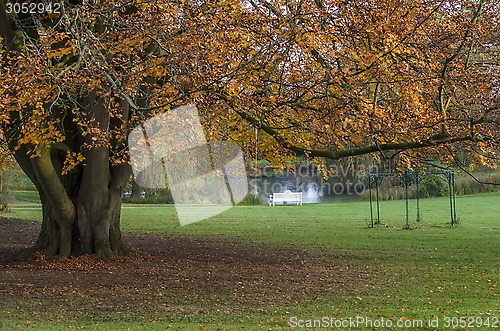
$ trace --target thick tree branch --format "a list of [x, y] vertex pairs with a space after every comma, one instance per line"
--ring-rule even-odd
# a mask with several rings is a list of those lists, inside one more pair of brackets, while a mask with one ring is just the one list
[[235, 111], [241, 118], [250, 123], [257, 126], [258, 125], [263, 131], [272, 136], [279, 145], [299, 155], [310, 157], [323, 157], [335, 160], [351, 156], [356, 156], [368, 154], [375, 152], [405, 150], [416, 149], [452, 143], [467, 141], [477, 141], [477, 138], [471, 136], [451, 137], [440, 139], [432, 139], [410, 142], [392, 143], [369, 145], [369, 146], [343, 150], [339, 151], [335, 151], [315, 149], [309, 149], [298, 146], [281, 136], [279, 132], [276, 130], [255, 118], [245, 111], [235, 110]]
[[52, 207], [53, 212], [57, 215], [56, 219], [62, 225], [69, 226], [75, 217], [75, 208], [62, 183], [52, 163], [51, 154], [51, 148], [44, 145], [37, 145], [36, 150], [39, 155], [31, 159], [32, 166], [37, 179], [48, 200]]

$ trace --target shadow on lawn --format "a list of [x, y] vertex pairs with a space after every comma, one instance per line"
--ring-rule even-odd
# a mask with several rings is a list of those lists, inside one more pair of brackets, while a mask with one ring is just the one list
[[132, 255], [104, 261], [91, 256], [74, 257], [63, 261], [37, 254], [16, 262], [12, 258], [35, 241], [40, 223], [0, 217], [0, 292], [5, 303], [19, 314], [27, 313], [45, 319], [55, 318], [58, 313], [67, 317], [95, 319], [103, 316], [131, 319], [147, 316], [173, 316], [193, 314], [248, 313], [265, 313], [271, 307], [295, 306], [302, 305], [322, 297], [353, 294], [358, 287], [365, 286], [368, 279], [367, 270], [361, 270], [343, 263], [353, 258], [299, 247], [199, 237], [143, 235], [126, 235], [125, 240], [132, 250]]

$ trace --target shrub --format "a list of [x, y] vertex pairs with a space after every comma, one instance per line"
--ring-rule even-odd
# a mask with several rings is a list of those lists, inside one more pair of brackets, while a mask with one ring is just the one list
[[136, 197], [123, 197], [121, 201], [125, 203], [148, 204], [173, 204], [174, 202], [171, 194], [168, 189], [145, 189], [144, 196]]
[[132, 198], [130, 197], [126, 197], [122, 198], [122, 202], [125, 203], [146, 204], [173, 204], [173, 200], [171, 197], [159, 196], [150, 196], [148, 197], [136, 197]]
[[494, 173], [492, 174], [481, 174], [475, 175], [478, 181], [466, 174], [462, 175], [456, 176], [455, 181], [455, 186], [456, 194], [459, 195], [475, 194], [484, 193], [496, 192], [500, 191], [500, 185], [483, 184], [479, 182], [486, 182], [500, 183], [500, 173]]
[[[500, 183], [500, 173], [491, 173], [475, 174], [475, 179], [467, 174], [456, 172], [455, 177], [455, 191], [456, 195], [462, 195], [500, 192], [500, 185], [484, 184], [485, 183]], [[441, 175], [426, 175], [419, 183], [419, 198], [436, 197], [441, 197], [449, 194], [449, 188], [447, 178]], [[404, 186], [395, 180], [385, 180], [379, 188], [379, 196], [380, 200], [391, 200], [404, 199], [405, 195]], [[408, 193], [410, 199], [416, 198], [416, 185], [412, 184], [409, 188]], [[367, 188], [362, 196], [364, 200], [369, 200], [369, 193]], [[371, 198], [375, 199], [375, 190], [373, 189]]]
[[447, 179], [443, 176], [439, 175], [428, 175], [421, 180], [419, 184], [419, 197], [440, 197], [444, 196], [449, 193], [449, 187]]
[[260, 205], [264, 204], [263, 199], [261, 196], [253, 193], [249, 193], [238, 205]]

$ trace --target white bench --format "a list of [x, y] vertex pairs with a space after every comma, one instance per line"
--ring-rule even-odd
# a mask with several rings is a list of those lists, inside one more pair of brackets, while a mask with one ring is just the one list
[[275, 206], [275, 204], [281, 202], [281, 203], [288, 202], [292, 203], [293, 202], [297, 204], [295, 205], [302, 205], [302, 192], [292, 192], [288, 190], [282, 193], [273, 193], [269, 198], [269, 205]]

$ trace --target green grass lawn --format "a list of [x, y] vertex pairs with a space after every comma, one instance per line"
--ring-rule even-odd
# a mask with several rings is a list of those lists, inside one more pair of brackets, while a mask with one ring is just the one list
[[13, 196], [16, 201], [21, 202], [32, 202], [39, 203], [40, 201], [39, 195], [37, 191], [19, 190], [15, 190], [17, 191], [13, 191]]
[[[363, 268], [369, 271], [366, 282], [340, 296], [313, 297], [278, 307], [268, 307], [268, 313], [251, 312], [245, 319], [223, 313], [213, 316], [195, 316], [188, 320], [174, 320], [167, 323], [150, 323], [146, 325], [134, 321], [115, 324], [88, 325], [87, 329], [107, 330], [124, 329], [143, 329], [163, 330], [169, 327], [181, 330], [234, 330], [238, 329], [273, 330], [290, 329], [294, 316], [298, 319], [345, 318], [367, 317], [374, 320], [389, 319], [395, 323], [400, 320], [423, 320], [423, 327], [405, 328], [411, 330], [422, 329], [450, 330], [454, 328], [445, 327], [445, 318], [500, 318], [500, 194], [457, 197], [457, 214], [461, 224], [451, 228], [447, 198], [421, 199], [422, 222], [416, 224], [414, 212], [411, 219], [411, 230], [405, 230], [405, 201], [381, 201], [381, 225], [369, 228], [369, 202], [353, 202], [297, 206], [238, 206], [208, 220], [181, 227], [176, 219], [175, 208], [147, 208], [142, 207], [124, 208], [122, 212], [122, 228], [124, 232], [178, 236], [208, 237], [214, 240], [282, 244], [318, 252], [339, 253], [346, 265]], [[40, 219], [40, 210], [15, 210], [10, 216], [33, 220]], [[427, 328], [428, 320], [438, 317], [439, 327]], [[410, 201], [411, 211], [415, 210], [415, 201]], [[369, 330], [377, 328], [361, 327], [351, 329]], [[489, 330], [494, 328], [483, 327], [468, 329]]]

